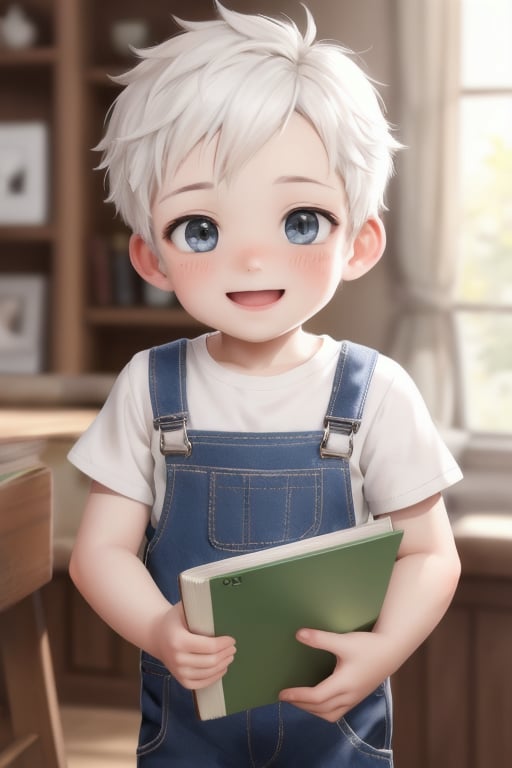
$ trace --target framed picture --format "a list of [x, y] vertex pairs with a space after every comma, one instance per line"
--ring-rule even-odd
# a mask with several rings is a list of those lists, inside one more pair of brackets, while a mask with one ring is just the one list
[[48, 211], [48, 137], [47, 126], [41, 122], [0, 123], [0, 225], [40, 225], [46, 223]]
[[46, 290], [46, 279], [40, 275], [1, 274], [0, 279], [0, 373], [38, 373], [43, 369], [45, 336]]

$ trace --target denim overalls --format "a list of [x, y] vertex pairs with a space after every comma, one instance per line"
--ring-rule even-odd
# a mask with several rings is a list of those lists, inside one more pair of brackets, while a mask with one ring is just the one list
[[[352, 435], [357, 431], [377, 355], [372, 350], [347, 342], [342, 345], [323, 431], [296, 433], [247, 433], [187, 431], [186, 370], [186, 340], [155, 348], [150, 353], [149, 381], [155, 428], [160, 429], [160, 445], [166, 461], [167, 483], [162, 513], [156, 529], [149, 527], [145, 564], [165, 597], [173, 604], [179, 600], [178, 573], [194, 565], [355, 525], [348, 460], [352, 449]], [[196, 717], [191, 692], [183, 688], [160, 662], [143, 651], [141, 659], [142, 685], [141, 701], [142, 721], [137, 754], [139, 768], [228, 768], [389, 768], [393, 764], [391, 748], [391, 702], [388, 681], [334, 725], [283, 702], [201, 723]]]

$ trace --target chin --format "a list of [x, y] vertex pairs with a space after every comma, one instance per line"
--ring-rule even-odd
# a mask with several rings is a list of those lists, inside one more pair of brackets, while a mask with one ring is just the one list
[[227, 329], [220, 328], [219, 331], [224, 335], [236, 339], [241, 342], [253, 344], [260, 344], [269, 343], [294, 332], [302, 328], [301, 324], [283, 329], [272, 329], [267, 332], [261, 329], [247, 330], [242, 331], [239, 327], [231, 331]]

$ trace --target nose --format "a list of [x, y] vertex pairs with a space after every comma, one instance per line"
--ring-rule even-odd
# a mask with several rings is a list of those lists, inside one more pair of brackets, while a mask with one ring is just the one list
[[238, 250], [235, 258], [237, 265], [242, 271], [249, 272], [257, 272], [262, 270], [263, 264], [262, 249], [252, 246], [251, 247], [243, 248]]

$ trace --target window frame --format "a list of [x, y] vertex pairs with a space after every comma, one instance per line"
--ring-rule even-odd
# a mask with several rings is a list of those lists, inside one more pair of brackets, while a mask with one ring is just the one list
[[[470, 427], [467, 415], [470, 408], [468, 393], [464, 388], [463, 351], [459, 356], [461, 372], [459, 379], [463, 404], [460, 427], [472, 435], [471, 443], [475, 448], [471, 455], [471, 460], [476, 457], [479, 464], [485, 464], [487, 453], [490, 449], [498, 466], [502, 466], [502, 454], [508, 457], [509, 468], [512, 454], [512, 431], [497, 432], [478, 428], [474, 429]], [[512, 86], [492, 85], [465, 86], [463, 82], [462, 71], [462, 52], [465, 42], [463, 38], [464, 28], [464, 15], [465, 9], [463, 0], [460, 4], [460, 19], [461, 51], [459, 70], [459, 92], [458, 96], [459, 116], [464, 99], [476, 98], [500, 98], [505, 97], [512, 102]], [[495, 315], [505, 315], [512, 318], [512, 302], [505, 302], [493, 303], [489, 301], [474, 302], [462, 299], [457, 296], [453, 303], [453, 312], [457, 324], [461, 322], [463, 314], [482, 315], [488, 316]], [[462, 250], [457, 246], [457, 251], [459, 260], [463, 258]], [[458, 191], [460, 188], [461, 174], [459, 165], [458, 184]], [[459, 142], [461, 137], [461, 128], [459, 123], [458, 132]], [[460, 205], [462, 203], [461, 194], [458, 193]]]

